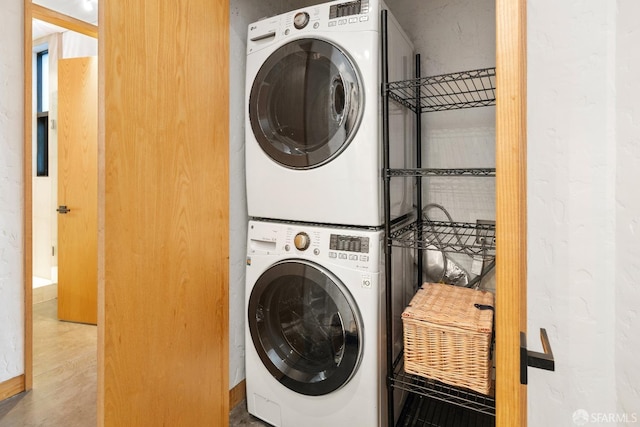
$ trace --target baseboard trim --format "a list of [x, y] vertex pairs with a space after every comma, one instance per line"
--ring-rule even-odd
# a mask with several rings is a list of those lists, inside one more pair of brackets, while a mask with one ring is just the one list
[[231, 410], [246, 398], [246, 384], [245, 380], [243, 380], [239, 383], [229, 391], [229, 409]]
[[25, 391], [25, 378], [24, 374], [0, 383], [0, 401], [6, 399], [24, 391]]

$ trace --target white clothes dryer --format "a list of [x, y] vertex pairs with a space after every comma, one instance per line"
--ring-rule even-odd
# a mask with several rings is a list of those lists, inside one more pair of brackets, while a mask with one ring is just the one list
[[246, 383], [248, 412], [274, 426], [293, 427], [308, 427], [373, 426], [386, 425], [386, 343], [384, 305], [383, 232], [379, 230], [327, 227], [281, 222], [249, 221], [246, 275]]
[[[246, 172], [248, 211], [249, 217], [344, 225], [379, 226], [384, 223], [383, 206], [381, 95], [381, 50], [380, 11], [386, 6], [379, 0], [358, 0], [346, 2], [336, 1], [300, 9], [250, 24], [248, 30], [246, 80]], [[390, 155], [391, 166], [395, 168], [412, 167], [413, 116], [406, 109], [391, 105], [389, 126], [393, 144]], [[403, 80], [412, 77], [413, 61], [413, 45], [389, 12], [388, 26], [390, 80]], [[392, 180], [392, 218], [404, 215], [411, 210], [412, 180]]]

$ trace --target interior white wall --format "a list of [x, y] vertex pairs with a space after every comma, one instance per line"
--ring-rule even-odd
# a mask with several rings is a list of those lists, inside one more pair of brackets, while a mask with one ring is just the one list
[[307, 0], [271, 0], [258, 2], [250, 0], [230, 0], [230, 9], [230, 145], [230, 237], [229, 292], [229, 349], [230, 353], [229, 374], [229, 383], [232, 388], [245, 378], [244, 331], [246, 316], [244, 304], [245, 288], [245, 274], [247, 223], [248, 219], [246, 201], [244, 144], [246, 47], [248, 24], [263, 18], [318, 2]]
[[640, 150], [637, 115], [640, 36], [637, 25], [640, 7], [634, 0], [565, 2], [535, 0], [528, 2], [528, 321], [530, 347], [536, 347], [538, 328], [546, 326], [556, 360], [556, 373], [529, 369], [529, 426], [571, 425], [579, 410], [593, 423], [640, 422], [640, 369], [636, 361], [640, 349], [638, 305], [640, 295], [637, 284], [640, 271], [640, 240], [637, 235], [640, 212], [638, 193]]
[[98, 21], [98, 0], [85, 0], [92, 5], [90, 7], [79, 7], [79, 2], [76, 0], [33, 0], [33, 3], [64, 14], [72, 17], [92, 24], [97, 25]]
[[96, 38], [72, 31], [64, 31], [62, 34], [62, 58], [70, 58], [81, 57], [98, 56], [98, 41]]
[[0, 40], [12, 42], [0, 42], [0, 130], [0, 203], [0, 383], [24, 373], [24, 359], [23, 312], [24, 308], [23, 275], [23, 209], [22, 204], [23, 182], [23, 157], [22, 153], [23, 139], [22, 123], [23, 105], [23, 45], [22, 41], [23, 4], [22, 0], [3, 0], [0, 16]]
[[640, 272], [640, 197], [638, 187], [640, 180], [640, 85], [637, 80], [640, 73], [640, 28], [637, 21], [640, 16], [640, 2], [632, 0], [618, 1], [616, 37], [616, 102], [615, 106], [616, 124], [615, 224], [615, 284], [616, 288], [615, 303], [615, 377], [618, 397], [617, 412], [621, 414], [637, 414], [637, 420], [640, 424], [640, 365], [637, 360], [640, 349], [640, 288], [639, 284]]

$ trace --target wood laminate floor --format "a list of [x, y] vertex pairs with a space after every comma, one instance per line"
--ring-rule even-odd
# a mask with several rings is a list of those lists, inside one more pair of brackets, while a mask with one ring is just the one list
[[[92, 427], [97, 425], [96, 405], [97, 395], [97, 332], [96, 326], [57, 321], [57, 300], [50, 300], [33, 305], [33, 390], [0, 402], [0, 427]], [[230, 413], [230, 427], [257, 427], [268, 426], [247, 413], [245, 402], [241, 402]]]
[[0, 427], [30, 427], [34, 426], [51, 427], [87, 427], [96, 425], [97, 339], [96, 326], [57, 321], [57, 300], [54, 299], [33, 305], [33, 389], [15, 396], [0, 403]]

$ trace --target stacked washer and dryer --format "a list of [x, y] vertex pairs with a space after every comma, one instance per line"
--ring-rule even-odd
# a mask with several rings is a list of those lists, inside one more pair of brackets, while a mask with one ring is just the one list
[[[381, 56], [380, 12], [386, 6], [378, 0], [359, 0], [346, 2], [336, 1], [300, 9], [248, 25], [246, 85], [246, 177], [249, 220], [246, 277], [246, 379], [248, 412], [274, 426], [376, 426], [386, 424], [386, 352], [382, 159], [380, 94]], [[413, 46], [390, 13], [388, 23], [391, 80], [409, 79], [413, 58]], [[400, 108], [390, 111], [390, 131], [395, 141], [408, 141], [390, 152], [392, 167], [410, 167], [412, 116]], [[412, 210], [412, 186], [408, 180], [392, 189], [392, 217], [401, 218]], [[410, 282], [409, 258], [400, 251], [393, 261], [398, 283]], [[401, 320], [394, 321], [394, 339], [401, 345]], [[394, 299], [400, 313], [406, 299], [401, 289]]]

